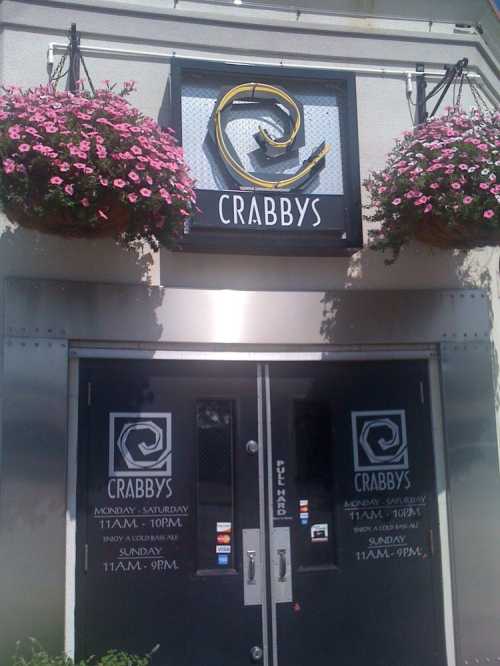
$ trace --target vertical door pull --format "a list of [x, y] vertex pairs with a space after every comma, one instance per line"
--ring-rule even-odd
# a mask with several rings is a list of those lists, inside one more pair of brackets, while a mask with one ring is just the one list
[[286, 549], [281, 548], [277, 551], [279, 559], [279, 574], [278, 579], [280, 583], [286, 580], [287, 566], [286, 553]]
[[272, 533], [272, 587], [273, 603], [287, 603], [292, 602], [293, 567], [291, 546], [290, 539], [290, 527], [274, 527]]
[[256, 558], [256, 552], [253, 550], [247, 550], [248, 564], [248, 574], [247, 583], [255, 585], [256, 581], [255, 582], [256, 564], [255, 562]]
[[243, 583], [244, 601], [244, 606], [255, 605], [261, 605], [262, 601], [261, 597], [262, 593], [262, 571], [260, 537], [260, 529], [242, 529], [242, 549], [241, 553], [242, 561], [240, 568], [242, 583]]

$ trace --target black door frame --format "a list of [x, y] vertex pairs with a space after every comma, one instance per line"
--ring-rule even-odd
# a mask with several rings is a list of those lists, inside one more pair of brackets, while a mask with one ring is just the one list
[[[266, 442], [267, 460], [262, 462], [262, 467], [266, 469], [265, 479], [264, 502], [261, 501], [261, 529], [264, 539], [268, 539], [270, 534], [270, 520], [273, 514], [272, 497], [272, 449], [268, 444], [270, 431], [269, 376], [268, 363], [278, 361], [321, 361], [328, 362], [384, 360], [424, 359], [428, 362], [433, 434], [433, 450], [435, 461], [436, 483], [442, 488], [445, 480], [441, 400], [439, 390], [439, 372], [437, 355], [433, 348], [422, 349], [363, 351], [318, 352], [312, 351], [283, 353], [257, 352], [197, 352], [159, 351], [154, 353], [137, 350], [80, 348], [75, 350], [70, 362], [70, 386], [73, 397], [78, 383], [78, 358], [118, 358], [124, 361], [134, 358], [152, 359], [246, 360], [255, 362], [257, 378], [257, 396], [259, 408], [259, 437]], [[448, 663], [452, 663], [454, 656], [453, 623], [453, 612], [451, 598], [451, 581], [443, 580], [442, 595], [444, 610], [446, 650]], [[436, 488], [436, 495], [439, 505], [438, 510], [440, 522], [441, 564], [444, 579], [450, 577], [449, 567], [450, 556], [446, 510], [446, 497], [439, 497]], [[73, 469], [68, 485], [68, 500], [72, 492], [72, 479], [76, 473], [76, 444], [77, 434], [74, 427], [75, 409], [70, 407], [70, 443], [69, 470]], [[276, 643], [272, 629], [272, 602], [269, 601], [270, 616], [264, 624], [264, 633], [269, 630], [270, 649], [275, 653]], [[66, 587], [66, 602], [75, 601], [75, 573], [68, 575]], [[264, 663], [269, 666], [276, 666], [276, 661], [270, 653]], [[76, 527], [68, 529], [70, 547]], [[69, 547], [69, 559], [74, 563], [74, 551]], [[75, 626], [69, 626], [67, 621], [66, 631], [75, 633]], [[268, 578], [270, 573], [270, 563], [268, 560], [266, 570]], [[270, 553], [264, 542], [262, 546], [264, 552]], [[259, 468], [259, 475], [265, 472]], [[71, 503], [76, 502], [73, 496]]]

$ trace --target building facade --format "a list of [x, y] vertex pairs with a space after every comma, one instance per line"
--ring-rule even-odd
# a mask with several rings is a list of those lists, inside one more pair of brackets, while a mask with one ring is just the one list
[[[420, 3], [312, 3], [293, 9], [289, 3], [93, 0], [0, 1], [0, 81], [27, 87], [46, 82], [64, 52], [70, 23], [77, 23], [86, 64], [94, 82], [136, 80], [138, 89], [130, 100], [147, 115], [177, 129], [203, 198], [204, 220], [189, 230], [182, 251], [127, 251], [110, 240], [69, 240], [20, 228], [1, 217], [0, 248], [2, 341], [0, 473], [0, 659], [7, 664], [17, 641], [34, 636], [50, 649], [83, 656], [116, 647], [144, 653], [159, 645], [152, 664], [303, 666], [307, 663], [394, 666], [493, 664], [500, 661], [500, 479], [497, 437], [497, 358], [499, 339], [498, 250], [438, 251], [414, 243], [390, 266], [367, 246], [367, 225], [361, 223], [362, 181], [371, 170], [380, 168], [395, 139], [414, 124], [418, 65], [424, 65], [428, 89], [443, 75], [443, 66], [467, 57], [470, 72], [491, 104], [498, 102], [498, 19], [490, 2]], [[292, 95], [305, 126], [304, 164], [285, 165], [286, 178], [305, 177], [311, 146], [332, 145], [307, 195], [265, 196], [265, 182], [275, 176], [256, 159], [252, 163], [260, 185], [248, 187], [246, 168], [239, 191], [224, 184], [224, 134], [206, 138], [212, 110], [225, 94], [257, 79], [265, 87], [252, 95]], [[232, 118], [226, 134], [239, 148], [249, 146]], [[467, 108], [475, 102], [467, 85], [461, 100]], [[451, 87], [442, 106], [454, 101]]]

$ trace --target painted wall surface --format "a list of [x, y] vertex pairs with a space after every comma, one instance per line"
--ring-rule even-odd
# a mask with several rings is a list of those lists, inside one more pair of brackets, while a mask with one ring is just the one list
[[[439, 70], [443, 65], [467, 56], [473, 68], [482, 75], [486, 91], [498, 89], [497, 62], [479, 35], [451, 33], [444, 25], [441, 31], [424, 31], [409, 21], [392, 22], [389, 29], [380, 20], [374, 29], [318, 22], [309, 16], [300, 20], [289, 12], [200, 5], [181, 1], [174, 11], [172, 2], [129, 3], [98, 0], [36, 3], [31, 1], [3, 0], [0, 4], [0, 82], [30, 87], [47, 80], [46, 52], [50, 42], [65, 43], [70, 22], [76, 22], [84, 45], [171, 54], [280, 64], [330, 66], [343, 65], [414, 69], [417, 62], [423, 62], [428, 70]], [[467, 254], [429, 250], [417, 244], [407, 249], [393, 267], [384, 266], [384, 257], [366, 249], [349, 258], [263, 257], [174, 253], [163, 250], [156, 254], [146, 248], [140, 256], [116, 246], [112, 241], [65, 240], [17, 228], [0, 217], [0, 279], [15, 276], [106, 282], [139, 283], [177, 287], [262, 290], [398, 289], [430, 289], [481, 286], [490, 292], [493, 323], [500, 321], [498, 282], [499, 250], [489, 248]], [[356, 78], [361, 178], [382, 165], [395, 137], [411, 127], [414, 110], [406, 95], [405, 77], [360, 73]], [[34, 570], [30, 552], [24, 563], [15, 543], [19, 486], [15, 479], [2, 477], [0, 467], [0, 562], [15, 562], [16, 571], [0, 567], [0, 598], [9, 600], [7, 604], [0, 603], [0, 659], [2, 663], [20, 629], [16, 618], [32, 603], [31, 581], [44, 573]], [[88, 55], [86, 61], [94, 82], [136, 80], [139, 88], [130, 100], [149, 115], [168, 123], [168, 61], [149, 55]], [[53, 640], [53, 628], [39, 619], [44, 610], [33, 607], [33, 628], [42, 629], [41, 639]], [[461, 507], [465, 521], [473, 520], [480, 507], [471, 505]], [[492, 325], [496, 349], [500, 351], [500, 325]], [[3, 329], [3, 294], [0, 290], [0, 336]], [[466, 89], [463, 103], [471, 104], [471, 96]], [[34, 519], [43, 522], [43, 516], [34, 509]]]

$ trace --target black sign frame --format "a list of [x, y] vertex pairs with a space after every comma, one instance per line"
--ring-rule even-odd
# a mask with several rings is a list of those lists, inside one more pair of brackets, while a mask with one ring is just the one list
[[329, 224], [335, 228], [325, 230], [313, 229], [310, 225], [301, 229], [288, 230], [282, 227], [272, 228], [250, 228], [227, 227], [218, 222], [220, 196], [227, 194], [229, 198], [238, 195], [244, 199], [254, 196], [259, 201], [265, 196], [275, 199], [300, 196], [300, 192], [296, 192], [228, 189], [224, 190], [197, 190], [198, 202], [201, 212], [188, 222], [177, 249], [190, 252], [225, 253], [283, 256], [350, 256], [363, 247], [356, 92], [356, 81], [354, 73], [329, 70], [319, 70], [265, 66], [251, 66], [228, 63], [205, 62], [200, 60], [174, 59], [171, 66], [171, 110], [170, 123], [182, 146], [182, 82], [187, 74], [219, 73], [241, 76], [242, 81], [262, 81], [285, 87], [288, 81], [297, 79], [315, 82], [334, 82], [342, 87], [343, 93], [339, 101], [339, 113], [342, 153], [343, 187], [344, 195], [321, 195], [323, 209], [327, 208], [334, 217]]

